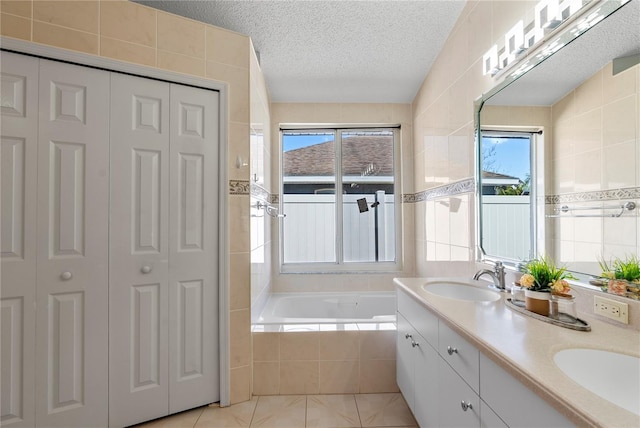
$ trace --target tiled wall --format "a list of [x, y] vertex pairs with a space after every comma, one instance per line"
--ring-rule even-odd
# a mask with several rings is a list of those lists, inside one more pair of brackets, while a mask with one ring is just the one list
[[[534, 7], [536, 2], [524, 1], [475, 1], [467, 3], [445, 45], [424, 81], [413, 103], [414, 185], [417, 192], [474, 177], [474, 100], [497, 84], [491, 77], [482, 75], [482, 56], [514, 23]], [[419, 276], [470, 275], [475, 271], [474, 254], [475, 241], [474, 196], [471, 192], [415, 203], [415, 240], [416, 272]]]
[[[554, 178], [552, 190], [553, 195], [560, 195], [626, 188], [637, 188], [640, 184], [640, 65], [635, 66], [613, 77], [611, 62], [554, 105], [552, 110], [555, 133], [553, 148], [552, 169]], [[556, 229], [555, 238], [552, 242], [556, 258], [565, 262], [597, 262], [598, 257], [610, 258], [613, 254], [622, 257], [629, 254], [640, 254], [640, 210], [636, 209], [619, 218], [568, 218], [558, 219], [554, 222]], [[573, 202], [566, 205], [602, 205], [599, 201], [590, 202], [583, 197], [583, 202]], [[609, 205], [621, 202], [615, 197], [604, 202]], [[638, 204], [640, 200], [636, 197], [628, 199]]]
[[[271, 103], [272, 134], [271, 181], [276, 192], [279, 188], [279, 123], [332, 124], [401, 124], [401, 169], [402, 173], [400, 191], [403, 194], [413, 193], [413, 163], [411, 104], [347, 104], [313, 103], [304, 104], [296, 103]], [[402, 204], [403, 264], [402, 272], [371, 274], [279, 274], [279, 251], [276, 244], [272, 246], [273, 273], [273, 292], [358, 291], [388, 291], [394, 289], [392, 278], [399, 276], [412, 276], [414, 271], [414, 261], [413, 204]], [[277, 240], [278, 232], [277, 223], [273, 223], [272, 237]]]
[[[354, 324], [340, 326], [345, 329], [338, 331], [335, 325], [315, 325], [315, 331], [297, 331], [301, 326], [290, 326], [294, 331], [287, 331], [287, 326], [283, 326], [279, 332], [253, 332], [254, 354], [254, 394], [259, 395], [371, 393], [397, 392], [395, 356], [396, 332], [394, 324]], [[310, 326], [303, 326], [308, 330]]]
[[[249, 103], [250, 41], [248, 37], [229, 31], [166, 13], [134, 3], [116, 0], [72, 1], [0, 1], [0, 34], [4, 36], [157, 68], [225, 82], [229, 85], [228, 162], [229, 179], [249, 181], [249, 168], [235, 168], [237, 156], [249, 159]], [[230, 265], [230, 288], [233, 310], [231, 314], [231, 403], [250, 399], [251, 374], [250, 295], [238, 290], [248, 290], [249, 280], [250, 235], [249, 228], [249, 195], [232, 194], [229, 198]]]

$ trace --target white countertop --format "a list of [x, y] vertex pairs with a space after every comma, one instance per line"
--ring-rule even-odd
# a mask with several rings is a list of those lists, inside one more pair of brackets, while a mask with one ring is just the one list
[[640, 356], [640, 335], [637, 331], [620, 328], [600, 321], [585, 313], [578, 313], [578, 317], [588, 322], [592, 328], [590, 332], [577, 331], [550, 324], [511, 310], [503, 302], [510, 294], [501, 292], [502, 298], [494, 302], [475, 302], [449, 299], [423, 291], [422, 286], [427, 280], [432, 281], [438, 278], [395, 278], [394, 283], [428, 309], [434, 313], [491, 359], [544, 399], [551, 405], [579, 426], [626, 427], [640, 428], [640, 416], [615, 405], [575, 383], [558, 368], [553, 361], [554, 354], [562, 349], [573, 348], [590, 348], [611, 351], [629, 355]]

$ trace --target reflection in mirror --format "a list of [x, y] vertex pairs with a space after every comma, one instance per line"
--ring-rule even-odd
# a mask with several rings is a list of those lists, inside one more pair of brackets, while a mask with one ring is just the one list
[[480, 200], [482, 215], [482, 235], [481, 246], [484, 253], [504, 259], [529, 260], [535, 253], [534, 242], [531, 224], [532, 215], [531, 210], [534, 205], [531, 200], [532, 196], [531, 187], [532, 174], [531, 153], [534, 134], [521, 132], [497, 131], [483, 131], [480, 143], [481, 163], [481, 185]]
[[[482, 98], [478, 115], [479, 129], [544, 129], [544, 154], [536, 154], [534, 164], [539, 173], [532, 189], [539, 185], [540, 192], [535, 199], [533, 229], [538, 254], [546, 253], [587, 281], [603, 273], [598, 261], [635, 257], [640, 254], [640, 209], [619, 209], [629, 202], [640, 204], [640, 66], [637, 61], [640, 50], [640, 0], [633, 0], [625, 4], [554, 54], [512, 82], [505, 82]], [[480, 240], [482, 246], [494, 237], [483, 220], [486, 216], [484, 204], [479, 204]], [[635, 57], [629, 67], [620, 72], [613, 63], [618, 57]], [[509, 257], [496, 253], [497, 258]]]

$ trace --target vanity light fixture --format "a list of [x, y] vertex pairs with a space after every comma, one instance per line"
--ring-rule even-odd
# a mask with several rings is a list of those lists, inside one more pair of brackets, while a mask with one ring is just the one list
[[[597, 24], [607, 15], [606, 11], [611, 9], [606, 3], [594, 2], [587, 2], [583, 4], [583, 0], [541, 0], [534, 8], [534, 18], [526, 26], [524, 20], [520, 20], [505, 34], [502, 46], [494, 45], [483, 55], [483, 75], [489, 75], [495, 77], [501, 74], [517, 62], [525, 59], [524, 53], [530, 51], [532, 47], [541, 47], [536, 56], [537, 61], [548, 57], [567, 44], [562, 40], [562, 36], [549, 40], [559, 28], [570, 21], [576, 23], [568, 31], [574, 38]], [[509, 77], [516, 77], [527, 71], [532, 67], [528, 61], [512, 73]], [[621, 6], [631, 0], [621, 0], [617, 3]], [[545, 40], [549, 41], [547, 45], [542, 47]], [[530, 29], [525, 33], [526, 28]]]

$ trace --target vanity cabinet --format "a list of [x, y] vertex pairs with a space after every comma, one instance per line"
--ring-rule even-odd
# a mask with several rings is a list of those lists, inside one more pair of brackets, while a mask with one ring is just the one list
[[483, 354], [479, 350], [431, 312], [399, 288], [397, 295], [398, 306], [397, 331], [397, 383], [420, 427], [489, 427], [494, 428], [526, 426], [544, 426], [563, 427], [574, 426], [569, 420], [550, 406], [543, 400]]

